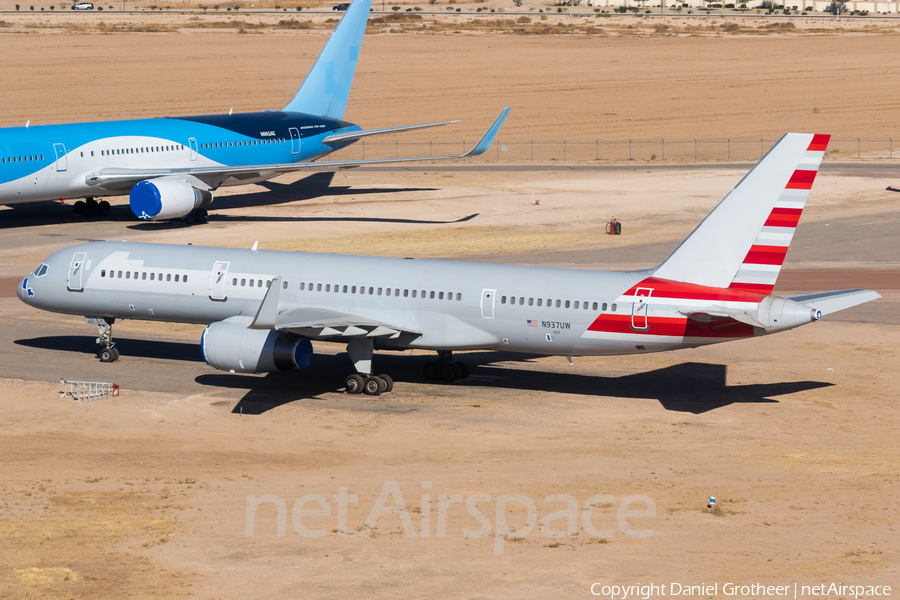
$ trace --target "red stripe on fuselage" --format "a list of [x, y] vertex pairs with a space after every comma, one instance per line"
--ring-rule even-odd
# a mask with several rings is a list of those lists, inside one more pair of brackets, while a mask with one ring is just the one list
[[782, 265], [788, 249], [787, 247], [771, 246], [753, 245], [744, 260], [744, 264]]
[[810, 144], [807, 149], [807, 151], [827, 151], [827, 146], [830, 140], [830, 135], [826, 134], [815, 134]]
[[732, 290], [740, 290], [748, 292], [752, 292], [765, 295], [771, 294], [775, 284], [764, 284], [750, 283], [732, 282], [728, 288]]
[[728, 288], [717, 288], [651, 277], [636, 284], [622, 295], [629, 296], [634, 296], [638, 288], [653, 288], [652, 297], [653, 301], [664, 299], [686, 299], [709, 300], [721, 302], [749, 302], [758, 303], [763, 299], [759, 294], [747, 293]]
[[737, 322], [729, 318], [721, 318], [705, 323], [684, 317], [661, 317], [647, 316], [647, 329], [636, 330], [631, 327], [632, 322], [630, 314], [606, 314], [599, 315], [589, 327], [588, 331], [611, 333], [678, 337], [737, 338], [754, 337], [753, 326]]
[[795, 170], [791, 178], [786, 186], [786, 189], [794, 189], [809, 190], [811, 188], [816, 176], [817, 171], [805, 170]]
[[781, 208], [774, 208], [771, 212], [764, 226], [783, 227], [788, 227], [795, 228], [798, 223], [803, 209]]

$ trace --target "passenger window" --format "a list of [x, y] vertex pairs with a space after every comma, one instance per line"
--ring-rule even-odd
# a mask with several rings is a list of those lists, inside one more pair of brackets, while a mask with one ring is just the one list
[[187, 283], [188, 279], [187, 275], [184, 275], [182, 279], [183, 284], [184, 283]]
[[417, 297], [417, 290], [412, 290], [412, 297], [415, 298]]
[[158, 280], [161, 281], [163, 280], [163, 275], [164, 274], [160, 273], [158, 275]]
[[399, 296], [400, 294], [400, 290], [395, 288], [394, 293], [395, 296]]
[[127, 271], [126, 270], [125, 276], [126, 274], [126, 279], [130, 279], [131, 272]]
[[461, 293], [457, 293], [456, 298], [457, 301], [461, 301]]
[[155, 280], [155, 273], [150, 272], [150, 280], [153, 281]]
[[391, 296], [391, 292], [392, 292], [391, 288], [387, 288], [386, 291], [386, 296]]
[[377, 290], [377, 295], [381, 296], [382, 294], [382, 289], [380, 286]]
[[331, 290], [331, 286], [330, 284], [326, 284], [325, 289], [326, 292], [330, 292]]
[[537, 306], [540, 307], [542, 306], [542, 302], [543, 302], [541, 298], [538, 298], [537, 301]]
[[534, 304], [534, 298], [529, 298], [528, 303], [529, 306], [533, 306]]
[[519, 306], [524, 305], [525, 298], [523, 297], [519, 297]]
[[351, 289], [351, 293], [354, 294], [357, 292], [357, 286], [352, 286]]
[[250, 287], [254, 287], [255, 280], [250, 279], [249, 281], [249, 285]]
[[106, 270], [102, 270], [101, 273], [101, 277], [105, 278], [106, 276]]
[[141, 275], [141, 279], [144, 280], [148, 279], [147, 278], [147, 273], [145, 272], [144, 271]]
[[342, 289], [343, 294], [348, 292], [348, 286], [346, 285], [344, 285]]
[[317, 284], [316, 291], [322, 291], [322, 284]]
[[565, 302], [565, 308], [570, 308], [570, 302], [571, 301], [567, 300]]
[[242, 277], [241, 281], [241, 285], [242, 287], [246, 285], [246, 279], [243, 279]]
[[175, 282], [179, 282], [179, 276], [177, 273], [175, 276]]
[[444, 297], [444, 293], [443, 292], [439, 292], [439, 296], [438, 298], [439, 300], [443, 300]]
[[306, 283], [302, 282], [300, 284], [300, 290], [303, 291], [305, 290], [305, 284]]
[[285, 280], [282, 285], [282, 289], [288, 289], [288, 282]]
[[577, 309], [580, 307], [579, 301], [575, 301], [574, 304], [574, 308]]
[[409, 295], [409, 291], [408, 289], [404, 289], [403, 297], [408, 297]]
[[431, 291], [429, 297], [430, 299], [434, 299], [435, 296], [435, 292], [433, 291]]
[[589, 308], [588, 303], [589, 302], [585, 302], [587, 301], [583, 302], [583, 306], [584, 310], [587, 310]]
[[502, 296], [501, 299], [501, 304], [506, 304], [507, 298], [506, 296]]
[[557, 299], [556, 302], [556, 308], [560, 308], [561, 306], [561, 300]]
[[514, 296], [510, 298], [510, 303], [511, 305], [515, 305], [516, 301], [516, 296], [515, 298]]
[[262, 287], [262, 285], [263, 283], [261, 279], [257, 282], [258, 287]]
[[617, 308], [616, 302], [611, 305], [611, 310], [612, 312], [616, 312]]
[[233, 281], [232, 285], [235, 286], [237, 286], [237, 278], [234, 278]]
[[373, 295], [374, 293], [374, 289], [373, 287], [369, 287], [368, 289], [368, 293], [369, 295]]

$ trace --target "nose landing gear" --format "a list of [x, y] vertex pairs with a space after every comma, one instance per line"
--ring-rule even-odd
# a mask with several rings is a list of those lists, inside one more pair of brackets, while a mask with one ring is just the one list
[[112, 326], [115, 322], [115, 318], [85, 317], [88, 323], [98, 325], [99, 336], [95, 342], [103, 347], [97, 353], [99, 360], [106, 363], [116, 362], [120, 355], [119, 350], [115, 347], [115, 343], [112, 339]]

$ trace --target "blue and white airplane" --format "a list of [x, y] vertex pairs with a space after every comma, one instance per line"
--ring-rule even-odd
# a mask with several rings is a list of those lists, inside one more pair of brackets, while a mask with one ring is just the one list
[[425, 128], [452, 123], [444, 122], [366, 130], [343, 120], [372, 0], [355, 0], [345, 14], [296, 94], [282, 110], [250, 113], [32, 126], [0, 129], [0, 204], [8, 205], [79, 198], [74, 207], [77, 214], [109, 214], [110, 207], [107, 201], [96, 202], [97, 197], [122, 195], [130, 190], [130, 208], [139, 219], [150, 220], [185, 218], [188, 223], [207, 220], [206, 208], [213, 200], [212, 192], [221, 186], [257, 183], [287, 172], [302, 170], [329, 170], [372, 164], [478, 156], [488, 149], [509, 111], [506, 107], [474, 148], [464, 154], [452, 156], [313, 162], [366, 136]]

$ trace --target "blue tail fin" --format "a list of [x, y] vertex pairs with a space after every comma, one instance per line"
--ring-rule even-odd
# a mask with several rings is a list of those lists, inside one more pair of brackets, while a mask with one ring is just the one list
[[301, 112], [314, 115], [342, 119], [345, 111], [369, 14], [372, 0], [354, 0], [331, 36], [328, 42], [297, 92], [283, 110], [291, 112]]

